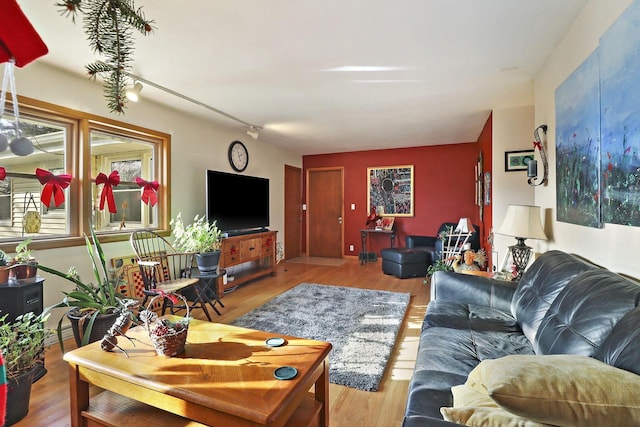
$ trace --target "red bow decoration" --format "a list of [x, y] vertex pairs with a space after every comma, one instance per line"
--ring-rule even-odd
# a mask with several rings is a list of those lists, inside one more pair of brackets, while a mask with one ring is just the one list
[[538, 150], [542, 151], [543, 149], [542, 145], [540, 141], [533, 141], [534, 149], [537, 148], [538, 148]]
[[118, 170], [114, 170], [108, 177], [102, 172], [98, 174], [95, 180], [96, 185], [104, 184], [103, 188], [101, 192], [99, 209], [102, 210], [104, 209], [105, 200], [107, 201], [108, 207], [110, 213], [117, 213], [113, 192], [113, 187], [117, 186], [120, 182], [120, 178]]
[[159, 183], [157, 181], [153, 181], [149, 182], [139, 177], [136, 177], [136, 182], [139, 187], [143, 188], [142, 196], [141, 198], [144, 203], [153, 207], [157, 202], [157, 197], [156, 193], [159, 187]]
[[4, 180], [6, 177], [6, 169], [4, 167], [0, 167], [0, 181], [4, 181]]
[[72, 178], [71, 174], [66, 174], [54, 175], [49, 171], [38, 168], [36, 170], [36, 176], [40, 182], [44, 186], [41, 193], [41, 201], [45, 206], [50, 207], [51, 196], [53, 195], [54, 200], [56, 208], [65, 201], [64, 193], [64, 189], [68, 187]]

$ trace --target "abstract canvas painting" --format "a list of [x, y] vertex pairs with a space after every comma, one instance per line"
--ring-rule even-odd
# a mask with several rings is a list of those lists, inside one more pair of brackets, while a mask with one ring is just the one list
[[640, 2], [634, 1], [602, 37], [600, 41], [601, 119], [601, 132], [603, 191], [603, 218], [605, 222], [640, 227], [640, 101], [638, 97], [640, 93], [640, 42]]
[[556, 130], [556, 160], [557, 220], [575, 224], [598, 228], [602, 226], [601, 215], [600, 179], [600, 102], [599, 79], [599, 55], [596, 49], [568, 78], [556, 91], [555, 96], [557, 125]]

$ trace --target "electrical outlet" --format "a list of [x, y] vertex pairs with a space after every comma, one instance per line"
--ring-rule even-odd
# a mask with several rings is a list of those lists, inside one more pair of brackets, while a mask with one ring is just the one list
[[349, 245], [349, 250], [350, 252], [354, 252], [354, 245]]

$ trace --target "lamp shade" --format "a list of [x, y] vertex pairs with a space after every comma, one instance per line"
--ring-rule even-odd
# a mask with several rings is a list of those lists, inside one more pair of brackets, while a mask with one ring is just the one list
[[528, 239], [528, 238], [544, 240], [547, 239], [542, 226], [540, 215], [540, 206], [518, 205], [509, 205], [506, 215], [497, 233], [523, 239]]
[[467, 233], [473, 230], [473, 226], [469, 218], [460, 218], [458, 223], [455, 229], [456, 232]]

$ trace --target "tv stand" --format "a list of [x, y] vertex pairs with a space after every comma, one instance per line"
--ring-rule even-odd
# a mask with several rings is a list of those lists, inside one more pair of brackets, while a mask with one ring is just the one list
[[219, 268], [227, 268], [242, 264], [247, 264], [247, 267], [238, 272], [233, 274], [234, 280], [229, 282], [225, 285], [222, 280], [218, 281], [218, 295], [223, 298], [225, 290], [266, 275], [276, 275], [276, 231], [264, 231], [257, 229], [252, 233], [226, 237], [222, 239], [221, 252], [219, 264]]

